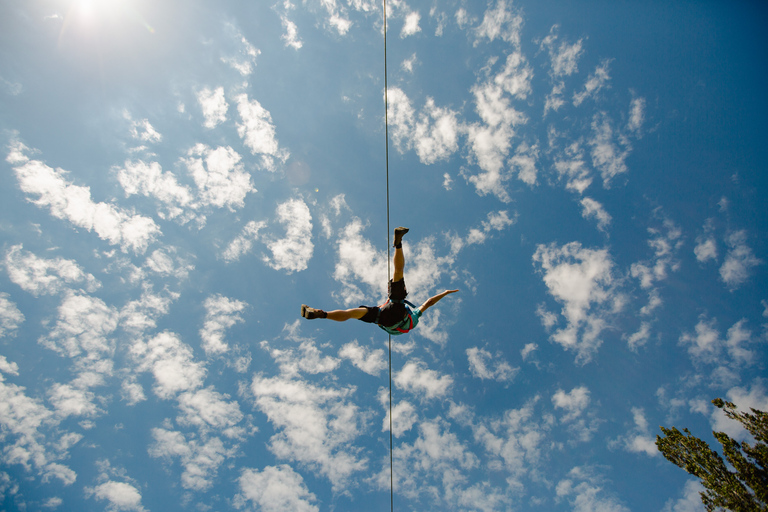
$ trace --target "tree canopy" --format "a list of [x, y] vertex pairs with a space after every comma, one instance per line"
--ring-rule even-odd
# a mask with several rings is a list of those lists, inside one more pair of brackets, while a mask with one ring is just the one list
[[718, 398], [711, 402], [722, 410], [728, 418], [740, 422], [753, 438], [755, 443], [739, 442], [722, 432], [713, 432], [714, 436], [722, 446], [725, 460], [704, 441], [694, 436], [685, 427], [681, 433], [676, 427], [669, 428], [660, 427], [665, 436], [657, 436], [656, 443], [657, 447], [668, 460], [700, 479], [706, 490], [700, 493], [702, 500], [708, 511], [713, 511], [719, 508], [741, 512], [768, 511], [768, 415], [763, 411], [750, 408], [750, 412], [737, 411], [736, 405]]

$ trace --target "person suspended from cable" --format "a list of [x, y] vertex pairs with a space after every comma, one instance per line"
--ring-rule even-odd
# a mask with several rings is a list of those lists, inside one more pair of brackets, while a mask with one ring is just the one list
[[394, 232], [394, 274], [388, 284], [388, 300], [380, 306], [361, 306], [357, 308], [342, 310], [326, 311], [309, 307], [303, 303], [301, 307], [301, 316], [307, 319], [325, 318], [340, 322], [352, 319], [357, 319], [364, 322], [377, 324], [382, 329], [393, 335], [400, 335], [408, 332], [417, 326], [420, 318], [427, 309], [433, 306], [444, 297], [459, 290], [447, 290], [430, 298], [418, 307], [406, 300], [407, 292], [404, 279], [404, 268], [405, 262], [402, 247], [402, 238], [410, 229], [403, 227], [397, 227]]

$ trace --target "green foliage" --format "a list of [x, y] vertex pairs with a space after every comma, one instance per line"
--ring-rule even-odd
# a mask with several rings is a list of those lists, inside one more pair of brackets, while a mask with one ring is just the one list
[[703, 502], [709, 512], [719, 508], [740, 512], [768, 511], [768, 413], [751, 408], [751, 413], [737, 411], [735, 404], [718, 399], [711, 401], [715, 406], [723, 410], [727, 417], [740, 422], [755, 440], [755, 444], [740, 443], [721, 432], [713, 432], [714, 436], [723, 447], [723, 454], [727, 462], [705, 442], [692, 435], [688, 429], [683, 429], [684, 434], [674, 427], [670, 429], [660, 427], [665, 437], [657, 436], [656, 443], [657, 447], [668, 460], [700, 479], [706, 490], [700, 494]]

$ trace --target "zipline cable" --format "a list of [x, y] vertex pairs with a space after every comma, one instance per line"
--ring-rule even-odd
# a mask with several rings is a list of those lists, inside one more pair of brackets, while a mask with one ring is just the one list
[[[387, 26], [386, 3], [387, 0], [383, 0], [383, 20], [384, 42], [384, 71], [385, 101], [385, 157], [386, 179], [386, 200], [387, 222], [387, 259], [388, 283], [391, 278], [390, 241], [390, 212], [389, 189], [388, 150], [388, 94], [387, 71]], [[393, 440], [392, 417], [392, 341], [391, 334], [388, 335], [389, 373], [389, 411], [390, 473], [390, 498], [391, 512], [394, 510], [393, 497]]]

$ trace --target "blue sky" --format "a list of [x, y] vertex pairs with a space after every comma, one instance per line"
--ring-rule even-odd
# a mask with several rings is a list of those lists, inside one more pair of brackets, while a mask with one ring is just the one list
[[[3, 149], [0, 209], [0, 490], [3, 510], [390, 510], [387, 339], [382, 330], [360, 322], [305, 321], [298, 316], [301, 303], [325, 309], [380, 303], [386, 290], [387, 258], [382, 5], [364, 0], [229, 2], [112, 0], [9, 0], [0, 4], [0, 127]], [[409, 299], [418, 303], [447, 288], [461, 289], [427, 312], [415, 332], [392, 339], [395, 509], [399, 510], [702, 511], [696, 481], [661, 457], [653, 444], [659, 425], [685, 427], [712, 443], [713, 428], [742, 437], [708, 402], [716, 397], [767, 410], [766, 345], [768, 338], [766, 175], [766, 8], [760, 2], [493, 2], [391, 2], [388, 6], [389, 157], [391, 224], [411, 227], [404, 244]]]

